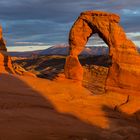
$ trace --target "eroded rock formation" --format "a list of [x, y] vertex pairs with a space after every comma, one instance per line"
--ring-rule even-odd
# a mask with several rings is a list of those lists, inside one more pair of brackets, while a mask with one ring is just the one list
[[104, 41], [108, 46], [109, 48], [109, 54], [112, 58], [112, 65], [109, 69], [109, 71], [106, 82], [106, 90], [120, 90], [121, 92], [125, 92], [129, 93], [133, 92], [134, 93], [140, 93], [140, 56], [136, 49], [136, 47], [134, 43], [126, 37], [125, 33], [121, 26], [119, 25], [120, 17], [117, 15], [112, 13], [96, 11], [88, 11], [81, 13], [81, 14], [76, 21], [72, 27], [69, 36], [69, 42], [70, 48], [69, 55], [66, 60], [65, 69], [65, 74], [66, 78], [78, 80], [82, 80], [83, 76], [83, 69], [80, 63], [79, 64], [78, 56], [82, 51], [91, 35], [97, 33]]
[[28, 76], [36, 77], [36, 75], [32, 73], [25, 70], [25, 69], [18, 65], [14, 64], [12, 64], [12, 60], [10, 56], [7, 51], [5, 39], [4, 41], [2, 33], [2, 28], [0, 25], [0, 73], [9, 73], [21, 75]]
[[7, 51], [5, 39], [4, 41], [2, 31], [2, 26], [0, 26], [0, 51]]
[[12, 65], [11, 58], [7, 52], [6, 44], [3, 38], [2, 33], [2, 28], [0, 25], [0, 73], [14, 73], [14, 71]]
[[23, 76], [27, 76], [36, 77], [36, 75], [28, 71], [27, 71], [22, 67], [16, 63], [14, 63], [13, 66], [13, 68], [16, 74]]

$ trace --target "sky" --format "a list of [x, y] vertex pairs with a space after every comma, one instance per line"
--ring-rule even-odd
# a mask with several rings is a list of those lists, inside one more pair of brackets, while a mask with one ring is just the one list
[[[35, 46], [33, 47], [39, 46], [52, 45], [62, 43], [68, 43], [68, 34], [71, 27], [74, 22], [82, 11], [89, 10], [100, 10], [104, 11], [113, 12], [119, 14], [121, 18], [121, 22], [120, 23], [123, 27], [128, 37], [134, 41], [137, 46], [140, 46], [140, 0], [0, 0], [0, 23], [3, 28], [3, 33], [4, 37], [7, 41], [7, 46]], [[97, 37], [97, 39], [91, 38], [88, 44], [90, 45], [94, 44], [101, 43]]]

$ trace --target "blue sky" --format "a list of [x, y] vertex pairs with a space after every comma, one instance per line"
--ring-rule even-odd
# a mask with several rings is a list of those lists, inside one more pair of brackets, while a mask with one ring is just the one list
[[[120, 23], [123, 27], [129, 38], [136, 42], [137, 45], [140, 46], [140, 0], [83, 0], [0, 0], [0, 22], [3, 27], [4, 36], [7, 41], [7, 46], [13, 46], [32, 45], [34, 46], [39, 45], [54, 44], [63, 43], [67, 43], [69, 31], [73, 23], [82, 11], [89, 10], [100, 10], [112, 12], [119, 14], [121, 17], [121, 23]], [[97, 43], [98, 39], [94, 42], [90, 41], [89, 43]]]

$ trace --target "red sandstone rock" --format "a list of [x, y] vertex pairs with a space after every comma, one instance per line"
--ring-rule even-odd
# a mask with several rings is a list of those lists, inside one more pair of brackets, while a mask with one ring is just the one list
[[27, 71], [19, 65], [17, 64], [13, 64], [13, 68], [16, 74], [23, 76], [27, 76], [36, 77], [36, 75], [28, 71]]
[[7, 51], [6, 44], [5, 40], [3, 38], [2, 31], [2, 27], [0, 25], [0, 50]]
[[14, 73], [13, 67], [12, 66], [11, 57], [8, 55], [6, 47], [6, 44], [3, 38], [2, 33], [2, 28], [0, 25], [0, 73]]
[[66, 62], [65, 69], [65, 73], [66, 77], [67, 77], [74, 80], [80, 80], [81, 81], [82, 80], [82, 76], [80, 75], [83, 75], [83, 69], [79, 61], [77, 56], [71, 56], [71, 55], [67, 57]]
[[76, 21], [72, 27], [69, 37], [70, 51], [70, 57], [69, 55], [66, 61], [65, 70], [65, 72], [66, 78], [75, 79], [79, 80], [83, 78], [82, 69], [79, 63], [79, 60], [77, 59], [74, 60], [74, 66], [72, 63], [72, 58], [78, 58], [77, 56], [81, 53], [85, 46], [89, 38], [92, 34], [98, 33], [98, 34], [105, 42], [108, 45], [109, 49], [109, 54], [112, 58], [112, 65], [109, 70], [108, 76], [106, 82], [106, 90], [118, 90], [124, 93], [126, 88], [127, 89], [127, 93], [130, 92], [140, 93], [140, 56], [136, 49], [136, 47], [134, 43], [126, 37], [125, 33], [121, 26], [118, 24], [120, 20], [120, 18], [118, 15], [106, 12], [94, 11], [88, 11], [81, 13], [81, 14]]
[[8, 54], [8, 53], [4, 51], [0, 51], [0, 73], [15, 73], [13, 69], [11, 58]]
[[11, 57], [8, 55], [6, 47], [6, 43], [3, 38], [2, 33], [2, 28], [0, 25], [0, 73], [14, 73], [13, 67], [12, 66]]

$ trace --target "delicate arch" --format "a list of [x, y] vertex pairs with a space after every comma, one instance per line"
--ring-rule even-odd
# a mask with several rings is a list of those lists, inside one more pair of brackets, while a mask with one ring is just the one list
[[[140, 90], [139, 84], [140, 82], [140, 69], [136, 76], [131, 73], [135, 73], [135, 72], [134, 68], [130, 73], [129, 68], [133, 65], [137, 66], [140, 65], [140, 58], [138, 53], [136, 49], [136, 47], [132, 41], [128, 40], [123, 29], [122, 28], [119, 24], [120, 18], [118, 15], [112, 13], [97, 11], [88, 11], [81, 13], [81, 14], [76, 21], [72, 27], [70, 31], [69, 38], [69, 43], [70, 47], [69, 51], [69, 55], [66, 60], [65, 69], [65, 74], [66, 78], [77, 80], [82, 80], [83, 76], [83, 70], [81, 64], [79, 63], [78, 56], [81, 53], [85, 46], [89, 38], [92, 34], [97, 33], [104, 41], [109, 47], [109, 55], [112, 56], [112, 65], [109, 70], [108, 76], [106, 82], [106, 89], [113, 89], [116, 87], [120, 87], [127, 88], [129, 85], [133, 90], [136, 86], [136, 89]], [[135, 80], [136, 85], [134, 86], [133, 82], [130, 80]], [[128, 78], [127, 74], [129, 74], [131, 78]], [[136, 63], [134, 59], [138, 61]], [[125, 68], [124, 65], [128, 65]], [[139, 79], [136, 77], [139, 76]]]

